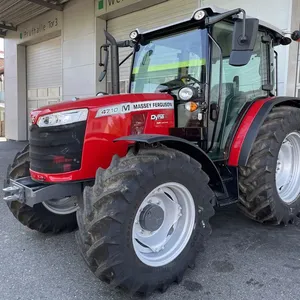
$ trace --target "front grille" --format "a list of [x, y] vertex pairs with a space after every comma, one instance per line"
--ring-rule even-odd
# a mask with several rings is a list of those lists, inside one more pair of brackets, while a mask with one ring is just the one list
[[30, 130], [30, 168], [34, 171], [42, 173], [64, 173], [80, 169], [81, 163], [83, 145], [86, 126], [86, 121], [67, 125], [41, 128], [36, 125], [33, 125]]

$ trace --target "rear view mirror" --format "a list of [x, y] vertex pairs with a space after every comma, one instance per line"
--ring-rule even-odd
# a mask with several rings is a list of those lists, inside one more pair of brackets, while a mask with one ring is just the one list
[[232, 46], [232, 50], [229, 63], [233, 66], [242, 66], [247, 65], [250, 60], [256, 41], [258, 32], [259, 24], [259, 19], [250, 18], [245, 20], [239, 19], [235, 20], [234, 28]]

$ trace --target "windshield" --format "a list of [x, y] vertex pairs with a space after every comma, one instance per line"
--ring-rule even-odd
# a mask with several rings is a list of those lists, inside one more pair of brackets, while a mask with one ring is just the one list
[[176, 88], [184, 85], [184, 80], [181, 79], [185, 76], [191, 76], [204, 83], [206, 70], [206, 60], [208, 48], [207, 45], [207, 30], [194, 29], [193, 30], [149, 41], [144, 45], [140, 45], [139, 51], [136, 51], [131, 78], [131, 93], [150, 93], [164, 91], [167, 87]]

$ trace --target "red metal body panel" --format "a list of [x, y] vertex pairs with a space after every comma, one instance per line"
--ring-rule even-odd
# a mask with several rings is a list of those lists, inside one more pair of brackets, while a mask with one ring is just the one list
[[266, 102], [272, 100], [273, 98], [269, 97], [271, 98], [267, 98], [259, 100], [253, 103], [247, 112], [242, 121], [237, 131], [232, 144], [229, 156], [228, 163], [229, 166], [233, 166], [237, 167], [238, 165], [240, 155], [243, 143], [251, 125], [259, 111]]
[[[55, 174], [46, 174], [40, 173], [30, 170], [32, 179], [45, 182], [54, 182], [79, 181], [94, 178], [97, 170], [100, 167], [105, 169], [109, 166], [113, 155], [117, 154], [122, 157], [126, 154], [129, 142], [120, 142], [114, 143], [113, 140], [119, 137], [130, 135], [131, 133], [132, 118], [136, 115], [143, 114], [145, 117], [144, 133], [169, 135], [169, 128], [174, 127], [174, 110], [162, 108], [156, 109], [152, 109], [127, 113], [104, 116], [96, 119], [96, 115], [99, 109], [120, 104], [160, 100], [163, 102], [173, 100], [171, 96], [167, 94], [126, 94], [122, 95], [114, 95], [61, 103], [56, 105], [50, 106], [34, 111], [31, 115], [35, 124], [40, 116], [61, 111], [83, 108], [89, 109], [83, 149], [82, 161], [80, 170], [65, 173]], [[151, 116], [155, 115], [164, 114], [163, 120], [154, 120]]]

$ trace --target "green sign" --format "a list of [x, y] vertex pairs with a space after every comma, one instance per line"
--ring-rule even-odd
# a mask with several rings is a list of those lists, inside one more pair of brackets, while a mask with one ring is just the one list
[[104, 0], [99, 0], [98, 3], [98, 9], [100, 10], [104, 8]]

